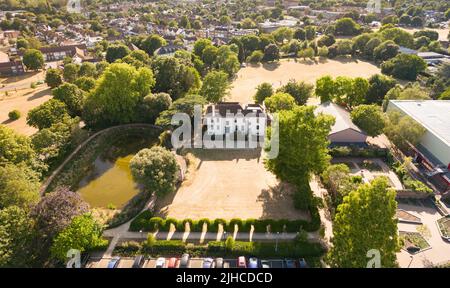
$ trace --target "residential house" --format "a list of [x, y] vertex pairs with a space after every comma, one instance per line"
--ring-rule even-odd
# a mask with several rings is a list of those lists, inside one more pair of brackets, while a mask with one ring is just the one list
[[24, 67], [22, 61], [16, 61], [10, 60], [7, 54], [3, 52], [0, 51], [0, 76], [12, 76], [19, 75], [24, 73]]
[[243, 108], [238, 102], [223, 102], [217, 104], [208, 106], [204, 117], [208, 135], [212, 135], [216, 136], [221, 135], [228, 135], [236, 133], [239, 133], [250, 136], [265, 136], [266, 126], [270, 123], [270, 119], [263, 109], [260, 105], [252, 104], [247, 105]]
[[332, 146], [363, 146], [363, 147], [367, 145], [367, 134], [352, 122], [349, 112], [340, 106], [332, 102], [326, 102], [319, 105], [315, 111], [316, 115], [317, 114], [321, 113], [333, 116], [335, 119], [335, 124], [332, 128], [328, 138]]
[[[60, 46], [50, 47], [43, 47], [39, 49], [42, 53], [46, 62], [54, 61], [58, 61], [62, 60], [67, 57], [71, 57], [71, 58], [75, 56], [79, 58], [84, 58], [87, 54], [87, 46], [84, 44], [75, 44], [71, 45]], [[19, 51], [19, 55], [23, 57], [23, 52]]]

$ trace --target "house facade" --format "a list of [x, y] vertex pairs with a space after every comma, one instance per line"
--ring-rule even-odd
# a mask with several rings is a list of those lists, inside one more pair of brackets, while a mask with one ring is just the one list
[[265, 134], [267, 123], [270, 123], [269, 119], [263, 108], [259, 105], [252, 104], [242, 107], [238, 102], [226, 102], [208, 106], [204, 120], [206, 127], [207, 134], [211, 136], [228, 135], [236, 133], [251, 136], [265, 136]]

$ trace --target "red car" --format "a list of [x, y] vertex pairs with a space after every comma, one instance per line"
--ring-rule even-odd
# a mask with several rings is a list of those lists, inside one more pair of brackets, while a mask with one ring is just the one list
[[166, 267], [171, 268], [177, 268], [178, 260], [177, 258], [170, 258], [168, 264], [168, 266]]
[[247, 268], [246, 260], [244, 256], [240, 256], [237, 261], [237, 267], [240, 268]]

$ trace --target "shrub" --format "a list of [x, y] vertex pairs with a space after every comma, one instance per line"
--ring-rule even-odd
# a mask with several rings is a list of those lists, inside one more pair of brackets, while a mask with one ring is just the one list
[[226, 231], [230, 233], [234, 233], [235, 229], [235, 225], [239, 226], [238, 227], [238, 231], [242, 231], [244, 224], [242, 220], [238, 218], [233, 218], [235, 219], [230, 220], [226, 228]]
[[8, 115], [9, 119], [13, 121], [18, 120], [21, 116], [21, 112], [17, 110], [13, 110], [8, 113]]
[[160, 241], [156, 241], [152, 247], [145, 246], [143, 247], [143, 251], [144, 253], [153, 254], [171, 254], [176, 255], [184, 253], [186, 249], [186, 244], [181, 241], [182, 240], [158, 240]]
[[148, 224], [149, 230], [147, 231], [152, 232], [154, 232], [158, 230], [164, 231], [165, 223], [166, 221], [163, 219], [158, 217], [154, 217], [150, 219]]
[[269, 225], [269, 221], [267, 220], [256, 220], [254, 224], [254, 232], [257, 233], [266, 233], [267, 231], [267, 226]]
[[207, 231], [209, 232], [213, 232], [211, 231], [210, 231], [210, 227], [212, 227], [211, 222], [210, 220], [205, 218], [206, 219], [201, 219], [197, 222], [197, 226], [196, 224], [198, 231], [196, 232], [202, 232], [203, 226], [205, 222], [207, 226]]
[[178, 223], [176, 227], [177, 231], [180, 232], [185, 232], [186, 223], [189, 223], [191, 231], [194, 225], [194, 221], [191, 219], [186, 219], [182, 221], [178, 221]]
[[[170, 231], [171, 224], [173, 224], [174, 225], [176, 229], [180, 227], [178, 224], [179, 223], [177, 219], [171, 218], [167, 218], [165, 221], [163, 228], [159, 230], [166, 232]], [[184, 232], [184, 229], [183, 230]]]
[[140, 243], [134, 241], [130, 241], [128, 242], [124, 242], [114, 248], [114, 253], [117, 254], [121, 256], [125, 256], [136, 255], [141, 249], [142, 248]]
[[242, 232], [249, 233], [251, 230], [252, 225], [254, 225], [257, 220], [255, 219], [248, 219], [244, 221], [243, 222], [242, 229], [239, 231]]
[[210, 232], [214, 232], [212, 233], [218, 232], [218, 225], [221, 224], [222, 224], [225, 230], [227, 227], [227, 221], [225, 219], [217, 218], [219, 219], [215, 219], [213, 223], [210, 227], [211, 227]]
[[153, 214], [150, 210], [146, 210], [139, 214], [130, 224], [130, 226], [129, 230], [132, 231], [138, 231], [142, 230], [145, 231], [149, 231], [151, 230], [150, 221], [148, 221], [152, 218]]

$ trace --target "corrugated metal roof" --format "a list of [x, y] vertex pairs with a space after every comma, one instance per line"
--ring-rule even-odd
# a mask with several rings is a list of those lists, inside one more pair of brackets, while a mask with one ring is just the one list
[[391, 100], [390, 102], [403, 112], [411, 117], [423, 126], [429, 131], [444, 141], [448, 145], [450, 145], [450, 100]]
[[354, 130], [363, 134], [365, 134], [360, 128], [353, 123], [350, 117], [350, 113], [338, 105], [334, 103], [330, 102], [326, 102], [319, 105], [315, 111], [315, 113], [321, 113], [331, 115], [336, 118], [336, 122], [331, 131], [330, 134], [332, 134], [349, 129]]

